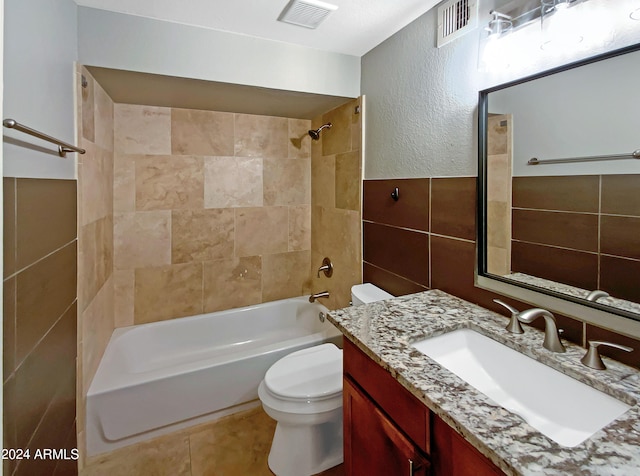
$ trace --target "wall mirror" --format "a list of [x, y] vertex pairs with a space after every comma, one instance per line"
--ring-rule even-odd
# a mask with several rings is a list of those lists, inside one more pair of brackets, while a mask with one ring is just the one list
[[492, 88], [481, 92], [479, 104], [479, 198], [478, 275], [640, 321], [640, 87], [640, 44]]

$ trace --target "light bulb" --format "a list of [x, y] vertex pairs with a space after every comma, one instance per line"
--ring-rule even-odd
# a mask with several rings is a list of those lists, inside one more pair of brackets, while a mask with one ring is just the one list
[[574, 16], [572, 11], [568, 8], [569, 2], [561, 2], [556, 4], [554, 9], [548, 14], [543, 13], [541, 21], [542, 25], [543, 35], [546, 39], [540, 47], [544, 50], [553, 50], [551, 49], [565, 50], [581, 42], [583, 38], [579, 31], [579, 26], [580, 22]]

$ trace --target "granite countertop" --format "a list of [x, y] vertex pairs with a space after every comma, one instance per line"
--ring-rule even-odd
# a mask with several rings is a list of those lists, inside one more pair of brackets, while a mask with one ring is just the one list
[[[640, 371], [604, 357], [608, 369], [604, 371], [591, 370], [579, 363], [586, 350], [565, 341], [567, 353], [553, 353], [542, 348], [543, 332], [527, 327], [522, 335], [509, 334], [503, 329], [508, 320], [503, 316], [437, 290], [425, 292], [330, 312], [328, 318], [343, 334], [376, 362], [391, 373], [401, 384], [498, 466], [508, 474], [527, 475], [554, 474], [571, 475], [640, 475]], [[458, 377], [425, 355], [411, 347], [411, 343], [460, 328], [470, 328], [617, 398], [632, 406], [625, 414], [577, 446], [570, 448], [559, 445], [527, 424], [518, 416], [504, 409]]]

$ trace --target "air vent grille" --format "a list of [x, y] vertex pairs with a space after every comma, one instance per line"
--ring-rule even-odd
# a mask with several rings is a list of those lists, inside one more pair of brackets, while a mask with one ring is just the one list
[[338, 8], [337, 6], [323, 2], [312, 0], [291, 0], [282, 12], [278, 19], [279, 21], [313, 29], [317, 28], [320, 23], [325, 20], [330, 13]]
[[477, 25], [477, 0], [449, 0], [438, 7], [438, 27], [437, 46], [440, 47], [461, 36], [474, 29]]

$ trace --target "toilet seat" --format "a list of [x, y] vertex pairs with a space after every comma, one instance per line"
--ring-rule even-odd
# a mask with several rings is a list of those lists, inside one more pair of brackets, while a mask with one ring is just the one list
[[329, 399], [341, 394], [342, 390], [342, 351], [333, 344], [328, 343], [294, 352], [284, 357], [278, 361], [266, 372], [264, 380], [265, 387], [269, 394], [278, 399], [289, 401], [316, 401]]

